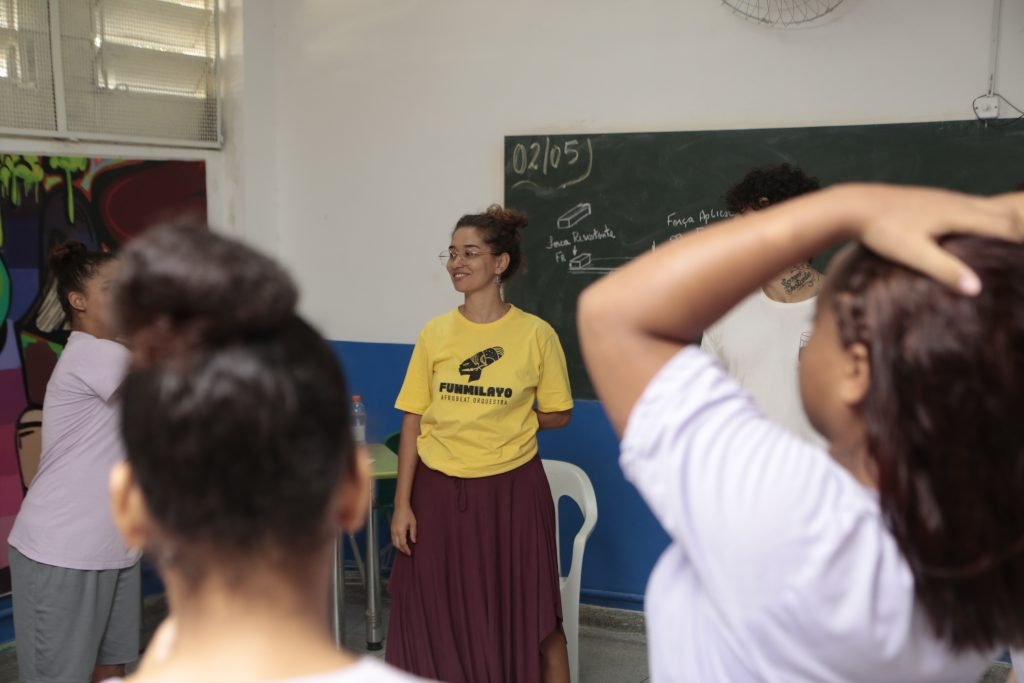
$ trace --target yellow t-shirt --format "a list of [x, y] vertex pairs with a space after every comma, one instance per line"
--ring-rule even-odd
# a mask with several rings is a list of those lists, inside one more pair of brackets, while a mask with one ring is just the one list
[[541, 319], [512, 306], [498, 321], [482, 324], [471, 322], [456, 309], [427, 322], [418, 339], [395, 408], [421, 416], [421, 433], [417, 443], [419, 456], [428, 467], [454, 477], [473, 478], [500, 474], [525, 464], [537, 453], [535, 401], [540, 412], [559, 412], [573, 408], [564, 354], [555, 331]]

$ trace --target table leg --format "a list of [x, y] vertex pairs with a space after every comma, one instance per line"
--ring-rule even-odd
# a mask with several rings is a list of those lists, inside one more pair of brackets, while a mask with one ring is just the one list
[[368, 650], [381, 650], [384, 637], [383, 629], [381, 587], [376, 509], [375, 499], [376, 495], [376, 482], [371, 485], [371, 497], [366, 532], [366, 548], [365, 569], [367, 597], [367, 616], [366, 637]]
[[344, 573], [344, 536], [339, 533], [335, 538], [332, 556], [331, 609], [331, 628], [335, 644], [339, 648], [343, 647], [345, 638]]

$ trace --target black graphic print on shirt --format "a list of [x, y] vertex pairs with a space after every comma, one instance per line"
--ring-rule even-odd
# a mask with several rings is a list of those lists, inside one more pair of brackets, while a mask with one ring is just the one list
[[502, 358], [504, 354], [503, 348], [498, 346], [485, 349], [473, 355], [462, 362], [459, 367], [460, 375], [464, 375], [468, 377], [468, 382], [474, 382], [480, 379], [483, 371], [488, 367]]

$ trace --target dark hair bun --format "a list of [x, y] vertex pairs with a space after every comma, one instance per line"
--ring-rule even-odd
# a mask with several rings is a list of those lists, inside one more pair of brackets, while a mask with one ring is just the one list
[[502, 230], [513, 232], [518, 232], [524, 230], [528, 225], [529, 221], [525, 214], [519, 212], [512, 209], [504, 208], [497, 204], [493, 204], [486, 210], [486, 214], [494, 220]]
[[162, 325], [162, 333], [188, 334], [191, 343], [228, 341], [275, 329], [293, 319], [298, 296], [297, 288], [289, 275], [274, 261], [241, 242], [219, 235], [202, 226], [173, 226], [152, 229], [130, 243], [123, 251], [115, 288], [115, 309], [123, 333], [130, 334], [155, 323]]
[[509, 263], [506, 269], [500, 276], [501, 282], [505, 282], [519, 271], [523, 261], [521, 243], [523, 230], [528, 226], [528, 218], [522, 213], [496, 204], [492, 204], [483, 213], [463, 215], [456, 224], [456, 230], [463, 227], [471, 227], [480, 231], [485, 241], [495, 253], [508, 253]]
[[50, 249], [48, 260], [50, 269], [54, 271], [62, 271], [74, 263], [76, 259], [86, 255], [88, 252], [87, 248], [82, 242], [76, 241], [65, 241], [56, 244]]
[[73, 321], [76, 314], [71, 305], [69, 297], [72, 292], [84, 292], [89, 280], [96, 275], [100, 267], [116, 258], [114, 253], [107, 251], [89, 251], [84, 243], [77, 241], [65, 241], [52, 246], [49, 255], [49, 268], [56, 290], [57, 298], [67, 321]]

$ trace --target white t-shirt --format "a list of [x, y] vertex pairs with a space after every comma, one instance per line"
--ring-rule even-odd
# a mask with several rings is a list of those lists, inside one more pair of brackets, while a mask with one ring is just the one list
[[701, 344], [703, 350], [715, 357], [718, 361], [754, 399], [769, 418], [815, 445], [824, 446], [825, 442], [809, 423], [800, 397], [798, 373], [799, 353], [806, 344], [812, 331], [817, 297], [794, 303], [783, 303], [772, 300], [760, 288], [745, 299], [705, 332]]
[[[323, 674], [280, 680], [275, 683], [412, 683], [421, 682], [425, 680], [401, 671], [370, 657], [361, 658], [357, 663], [344, 669]], [[124, 683], [123, 679], [117, 678], [107, 679], [106, 683]]]
[[883, 520], [876, 494], [860, 485], [825, 453], [767, 419], [737, 383], [706, 355], [689, 346], [672, 359], [649, 384], [631, 414], [622, 444], [621, 466], [673, 540], [651, 574], [646, 599], [651, 681], [657, 683], [672, 681], [816, 683], [962, 683], [979, 679], [998, 652], [955, 654], [935, 638], [922, 610], [915, 604], [913, 575]]
[[126, 549], [116, 529], [110, 512], [109, 479], [112, 468], [125, 457], [120, 430], [120, 412], [117, 394], [127, 371], [130, 354], [124, 345], [76, 331], [71, 334], [48, 383], [44, 401], [42, 424], [42, 450], [39, 469], [21, 506], [8, 542], [25, 556], [37, 562], [70, 569], [100, 570], [130, 567], [139, 560], [140, 552]]

